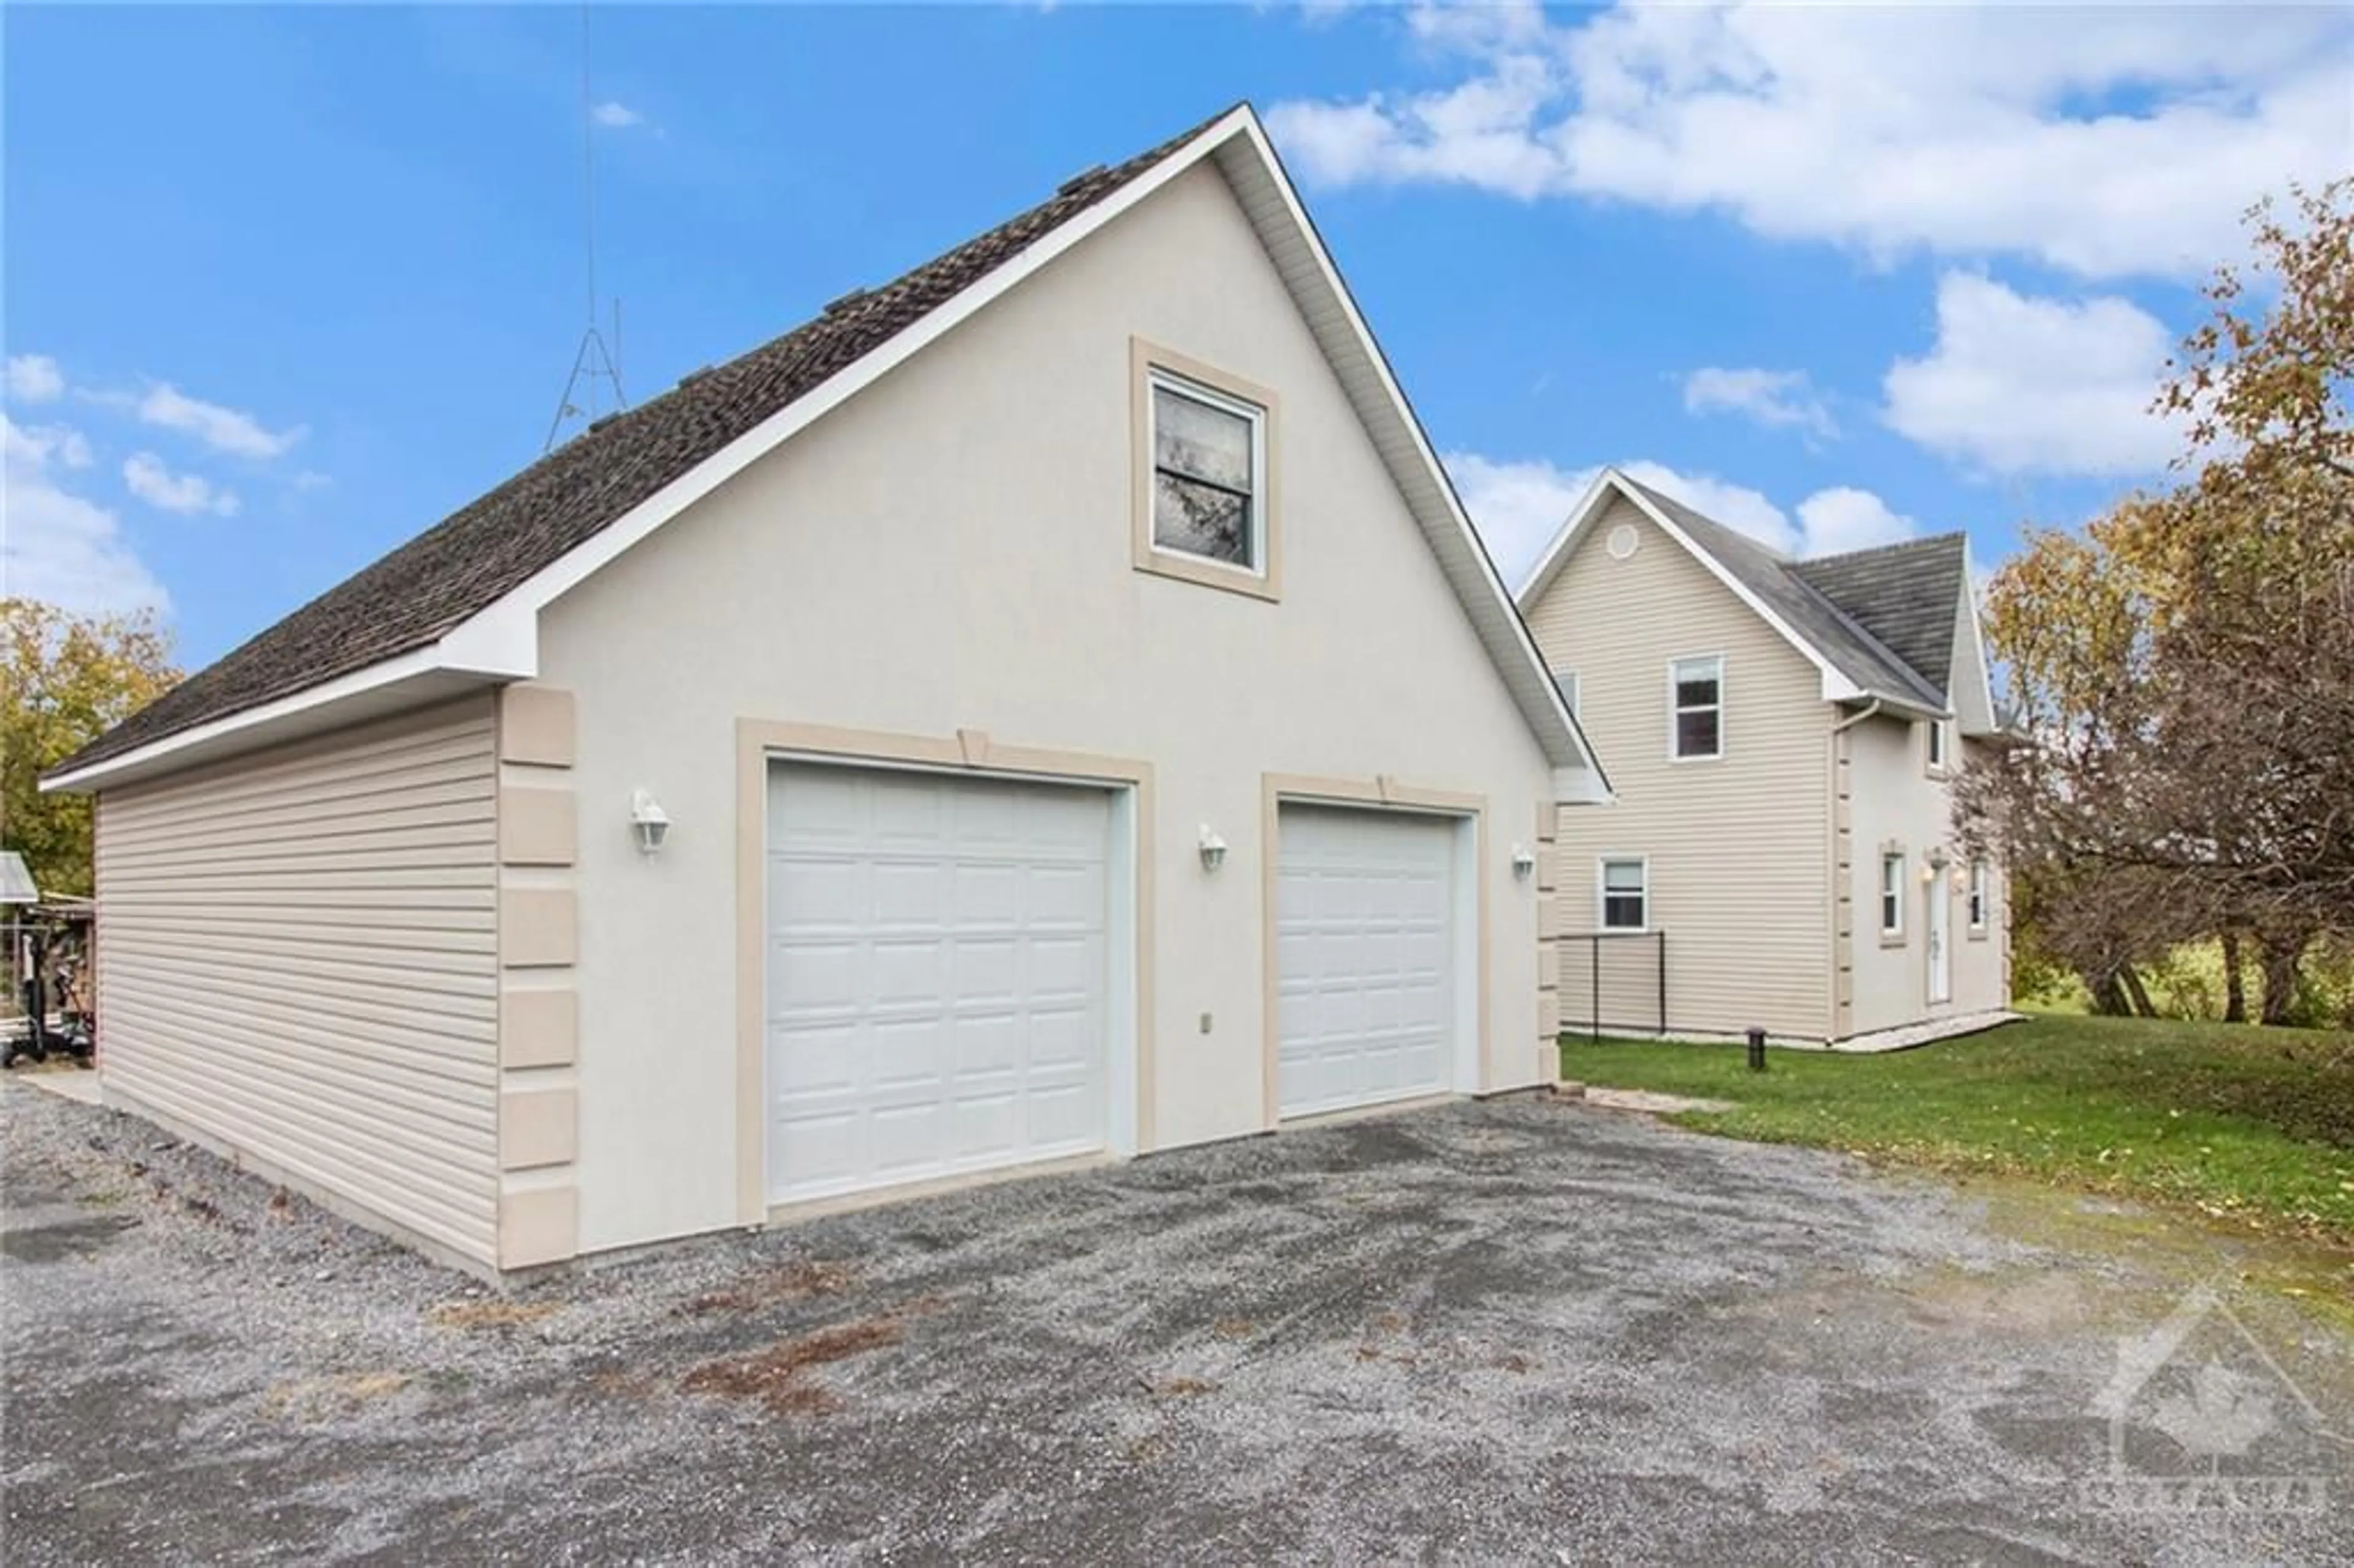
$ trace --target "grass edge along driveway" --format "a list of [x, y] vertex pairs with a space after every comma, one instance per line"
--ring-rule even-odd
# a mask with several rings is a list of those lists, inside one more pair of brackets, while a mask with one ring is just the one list
[[1745, 1139], [1818, 1146], [1949, 1173], [2011, 1174], [2184, 1207], [2257, 1230], [2354, 1247], [2354, 1033], [2052, 1014], [1909, 1051], [1869, 1056], [1777, 1049], [1764, 1074], [1747, 1072], [1742, 1045], [1563, 1037], [1564, 1075], [1591, 1084], [1736, 1101], [1732, 1110], [1677, 1115], [1679, 1125]]

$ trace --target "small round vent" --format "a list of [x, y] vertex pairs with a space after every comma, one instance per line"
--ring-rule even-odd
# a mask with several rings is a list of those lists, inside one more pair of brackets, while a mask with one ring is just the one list
[[1606, 546], [1607, 552], [1612, 558], [1622, 561], [1628, 559], [1636, 553], [1639, 545], [1639, 532], [1631, 523], [1622, 523], [1613, 528], [1607, 535]]

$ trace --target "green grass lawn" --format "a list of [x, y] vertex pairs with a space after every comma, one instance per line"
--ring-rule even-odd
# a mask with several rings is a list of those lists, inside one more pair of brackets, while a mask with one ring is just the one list
[[1675, 1118], [1682, 1124], [1734, 1137], [1828, 1147], [1938, 1170], [2017, 1175], [2181, 1205], [2261, 1229], [2354, 1245], [2354, 1033], [2047, 1014], [1971, 1037], [1882, 1056], [1774, 1050], [1765, 1074], [1747, 1072], [1743, 1046], [1564, 1039], [1564, 1076], [1588, 1083], [1736, 1101], [1734, 1110]]

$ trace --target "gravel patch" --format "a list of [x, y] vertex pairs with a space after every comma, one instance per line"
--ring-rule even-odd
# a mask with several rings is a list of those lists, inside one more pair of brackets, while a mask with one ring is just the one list
[[2163, 1320], [2186, 1282], [2122, 1251], [2025, 1245], [1946, 1187], [1877, 1177], [1839, 1156], [1708, 1139], [1652, 1122], [1534, 1098], [1462, 1105], [1228, 1144], [672, 1247], [488, 1292], [130, 1118], [0, 1083], [5, 1134], [5, 1561], [560, 1563], [800, 1561], [2010, 1561], [2049, 1563], [2354, 1562], [2354, 1453], [2321, 1429], [2354, 1430], [2354, 1346], [2275, 1297], [2230, 1298], [2314, 1407], [2278, 1395], [2259, 1456], [2276, 1471], [2336, 1478], [2319, 1509], [2170, 1518], [2129, 1512], [2086, 1489], [2112, 1465], [2112, 1426], [2090, 1412], [2128, 1336]]

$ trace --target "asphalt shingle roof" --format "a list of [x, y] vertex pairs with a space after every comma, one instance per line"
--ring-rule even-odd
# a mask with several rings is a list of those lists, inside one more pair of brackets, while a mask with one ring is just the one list
[[1840, 607], [1937, 689], [1949, 688], [1956, 615], [1967, 576], [1966, 537], [1958, 532], [1795, 563], [1791, 569]]
[[1153, 167], [1232, 111], [1228, 110], [1123, 163], [1083, 172], [1042, 204], [879, 287], [839, 299], [819, 316], [725, 365], [685, 378], [673, 389], [599, 424], [201, 670], [59, 764], [52, 773], [67, 772], [315, 686], [431, 643], [732, 442]]
[[1943, 709], [1946, 705], [1946, 683], [1956, 598], [1946, 599], [1946, 645], [1937, 661], [1938, 672], [1935, 681], [1900, 654], [1844, 603], [1810, 580], [1809, 567], [1829, 566], [1854, 558], [1848, 556], [1822, 557], [1811, 562], [1794, 562], [1654, 489], [1628, 478], [1625, 482], [1662, 512], [1846, 678], [1868, 694], [1914, 705]]

